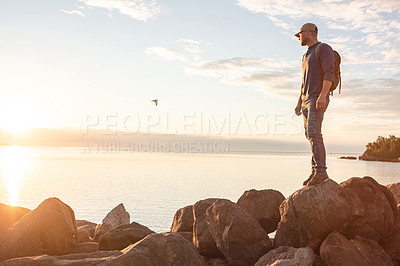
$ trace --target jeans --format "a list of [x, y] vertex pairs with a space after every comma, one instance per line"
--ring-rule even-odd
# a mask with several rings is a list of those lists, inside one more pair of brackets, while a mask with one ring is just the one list
[[326, 106], [325, 110], [316, 110], [316, 99], [308, 99], [302, 103], [302, 109], [304, 124], [306, 138], [308, 139], [311, 145], [312, 158], [311, 161], [312, 170], [312, 174], [316, 173], [320, 173], [322, 174], [326, 173], [326, 153], [321, 131], [322, 123], [326, 109], [329, 103], [329, 97], [327, 97]]

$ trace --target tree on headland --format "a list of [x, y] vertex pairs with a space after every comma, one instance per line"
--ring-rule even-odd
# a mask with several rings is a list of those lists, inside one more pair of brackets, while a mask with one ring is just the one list
[[362, 157], [371, 157], [379, 159], [388, 160], [394, 160], [400, 158], [400, 138], [398, 138], [393, 135], [389, 135], [388, 139], [387, 137], [378, 136], [377, 140], [375, 142], [369, 143], [366, 146], [366, 150], [363, 155]]

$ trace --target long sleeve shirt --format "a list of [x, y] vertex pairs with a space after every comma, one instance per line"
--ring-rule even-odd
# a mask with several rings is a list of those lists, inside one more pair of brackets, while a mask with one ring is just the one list
[[[301, 91], [303, 97], [303, 101], [317, 100], [318, 97], [322, 89], [323, 84], [323, 80], [332, 81], [334, 76], [334, 54], [332, 49], [329, 45], [324, 43], [319, 42], [311, 46], [310, 46], [305, 54], [304, 53], [302, 64], [302, 69], [303, 75]], [[318, 44], [320, 46], [319, 50], [320, 54], [319, 59], [316, 52]]]

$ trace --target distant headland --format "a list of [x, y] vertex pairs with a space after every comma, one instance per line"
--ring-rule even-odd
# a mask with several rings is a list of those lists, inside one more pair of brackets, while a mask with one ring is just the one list
[[366, 149], [362, 156], [359, 156], [359, 160], [372, 161], [398, 162], [400, 162], [400, 138], [398, 138], [393, 135], [389, 135], [389, 137], [385, 137], [379, 136], [375, 142], [369, 143], [366, 145]]

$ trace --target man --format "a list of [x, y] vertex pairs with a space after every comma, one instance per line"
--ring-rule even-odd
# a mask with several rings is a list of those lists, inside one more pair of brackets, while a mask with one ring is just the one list
[[311, 162], [312, 170], [310, 177], [302, 184], [310, 186], [319, 184], [328, 179], [326, 163], [326, 154], [323, 140], [321, 130], [323, 118], [329, 102], [329, 94], [334, 74], [334, 56], [332, 48], [329, 45], [319, 42], [317, 38], [318, 33], [318, 29], [316, 25], [311, 23], [307, 23], [302, 26], [300, 30], [295, 36], [298, 37], [302, 46], [308, 46], [308, 51], [304, 54], [302, 62], [302, 70], [303, 76], [300, 96], [295, 111], [297, 116], [303, 115], [305, 134], [311, 145], [312, 158]]

